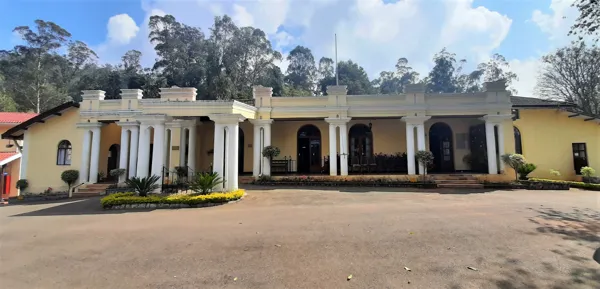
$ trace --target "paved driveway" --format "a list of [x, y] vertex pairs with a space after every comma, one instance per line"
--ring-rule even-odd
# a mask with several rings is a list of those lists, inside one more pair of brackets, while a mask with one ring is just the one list
[[394, 192], [350, 189], [342, 191], [282, 189], [265, 191], [255, 187], [242, 202], [225, 206], [197, 209], [161, 210], [138, 212], [104, 212], [98, 208], [98, 199], [35, 205], [17, 205], [0, 208], [0, 288], [338, 288], [600, 288], [600, 265], [591, 260], [594, 250], [600, 246], [600, 193], [581, 191], [558, 192], [546, 191], [493, 191], [469, 194], [459, 191]]

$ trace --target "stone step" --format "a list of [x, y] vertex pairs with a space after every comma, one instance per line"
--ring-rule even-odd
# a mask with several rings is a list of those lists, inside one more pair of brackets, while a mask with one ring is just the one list
[[436, 185], [439, 187], [437, 188], [455, 188], [474, 189], [480, 189], [484, 188], [484, 185], [483, 184], [463, 183], [440, 183]]
[[480, 184], [481, 182], [477, 180], [435, 180], [435, 182], [439, 184], [448, 183], [466, 184]]
[[250, 184], [254, 181], [254, 177], [252, 176], [242, 176], [238, 177], [239, 184]]

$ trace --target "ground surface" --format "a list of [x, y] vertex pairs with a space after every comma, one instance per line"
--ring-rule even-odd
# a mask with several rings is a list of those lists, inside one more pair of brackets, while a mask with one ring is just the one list
[[600, 265], [591, 260], [594, 250], [600, 246], [600, 193], [581, 191], [558, 192], [544, 191], [492, 191], [474, 194], [441, 194], [437, 191], [417, 192], [370, 191], [346, 189], [342, 191], [285, 189], [264, 191], [255, 189], [240, 203], [211, 208], [125, 212], [99, 210], [97, 199], [45, 204], [0, 207], [0, 288], [32, 288], [428, 288], [600, 288]]

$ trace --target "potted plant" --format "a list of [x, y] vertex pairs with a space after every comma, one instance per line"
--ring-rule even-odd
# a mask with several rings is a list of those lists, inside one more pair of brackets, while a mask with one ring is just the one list
[[592, 167], [586, 166], [581, 168], [580, 172], [582, 176], [583, 182], [588, 183], [592, 183], [593, 176], [597, 173], [596, 172]]
[[109, 172], [110, 175], [115, 179], [115, 183], [118, 183], [121, 176], [122, 176], [126, 173], [126, 169], [118, 168], [119, 169], [114, 169]]
[[431, 165], [433, 164], [434, 156], [432, 152], [428, 151], [418, 151], [414, 154], [418, 162], [424, 167], [424, 170], [423, 175], [427, 174], [427, 168]]
[[270, 165], [272, 161], [272, 160], [280, 154], [280, 149], [274, 146], [267, 146], [263, 149], [262, 153], [263, 157], [264, 157], [268, 158], [269, 162]]
[[520, 181], [521, 180], [528, 180], [528, 175], [536, 169], [538, 167], [534, 164], [530, 163], [524, 163], [524, 164], [518, 167], [518, 172]]
[[16, 188], [20, 190], [22, 192], [26, 190], [28, 186], [28, 181], [25, 179], [19, 179], [16, 183]]
[[177, 175], [179, 179], [182, 179], [187, 177], [189, 171], [187, 166], [176, 166], [175, 169]]
[[76, 182], [79, 177], [79, 171], [77, 170], [66, 170], [61, 173], [61, 178], [68, 186], [68, 190], [70, 195], [71, 187], [75, 182]]

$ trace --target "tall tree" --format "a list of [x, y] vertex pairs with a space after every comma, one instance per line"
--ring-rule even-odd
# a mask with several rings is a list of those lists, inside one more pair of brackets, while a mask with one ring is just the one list
[[577, 0], [571, 5], [578, 9], [580, 13], [574, 24], [571, 28], [569, 35], [577, 35], [581, 41], [584, 36], [588, 35], [592, 37], [597, 41], [599, 40], [600, 30], [600, 1], [596, 0]]
[[538, 79], [537, 88], [537, 92], [543, 97], [549, 99], [558, 99], [577, 104], [580, 109], [587, 114], [596, 115], [600, 115], [600, 49], [596, 47], [588, 48], [583, 42], [572, 46], [559, 49], [553, 53], [545, 56], [542, 59], [543, 67]]
[[447, 51], [445, 47], [438, 53], [434, 57], [434, 62], [435, 64], [433, 68], [430, 72], [427, 79], [427, 91], [433, 93], [452, 93], [457, 91], [455, 80], [455, 75], [456, 55]]
[[388, 71], [383, 71], [380, 73], [380, 77], [374, 80], [373, 84], [376, 88], [377, 92], [383, 94], [396, 94], [403, 93], [404, 89], [407, 84], [418, 83], [419, 74], [412, 69], [408, 64], [408, 60], [405, 58], [399, 58], [396, 64], [396, 72]]
[[309, 91], [313, 91], [315, 86], [315, 77], [316, 67], [314, 58], [310, 49], [302, 46], [296, 46], [289, 54], [287, 58], [289, 62], [287, 70], [287, 74], [284, 81], [293, 88], [297, 90]]
[[[347, 85], [348, 95], [360, 95], [371, 94], [374, 90], [364, 69], [356, 63], [350, 60], [348, 61], [342, 61], [338, 63], [338, 69], [339, 85]], [[319, 84], [321, 89], [321, 93], [325, 95], [326, 93], [327, 86], [336, 84], [336, 80], [334, 76], [330, 76], [321, 80]]]
[[517, 75], [510, 71], [510, 66], [507, 60], [501, 55], [496, 53], [492, 56], [488, 62], [479, 64], [477, 69], [482, 72], [484, 77], [484, 81], [489, 82], [503, 80], [505, 81], [509, 92], [514, 95], [518, 93], [516, 89], [512, 88], [513, 81], [517, 81], [518, 79]]

